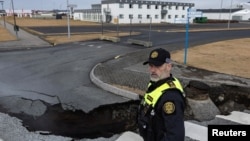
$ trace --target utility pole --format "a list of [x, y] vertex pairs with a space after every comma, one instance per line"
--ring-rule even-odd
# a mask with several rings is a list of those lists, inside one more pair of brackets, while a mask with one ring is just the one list
[[184, 55], [184, 64], [188, 63], [187, 62], [187, 54], [189, 46], [189, 22], [190, 18], [191, 14], [190, 16], [191, 10], [190, 6], [187, 10], [187, 15], [186, 19], [187, 17], [186, 28], [186, 33], [185, 44], [185, 48], [184, 52], [185, 50]]
[[[6, 28], [5, 16], [6, 12], [4, 13], [3, 14], [4, 26]], [[3, 5], [4, 1], [0, 1], [0, 2], [2, 6], [2, 10], [5, 11], [3, 7]]]
[[13, 13], [14, 21], [14, 29], [16, 33], [16, 37], [18, 38], [18, 32], [19, 28], [16, 24], [16, 20], [15, 16], [14, 7], [13, 0], [11, 0], [12, 4]]
[[67, 1], [67, 16], [68, 30], [68, 38], [70, 38], [70, 17], [69, 4], [68, 0]]
[[222, 10], [223, 0], [221, 0], [220, 10], [219, 19], [220, 21], [221, 19]]
[[68, 38], [70, 38], [70, 17], [73, 12], [73, 8], [78, 6], [74, 4], [69, 4], [69, 0], [67, 0], [67, 14], [68, 28]]
[[234, 0], [231, 0], [230, 11], [228, 21], [228, 30], [230, 27], [231, 15], [232, 5], [232, 1]]

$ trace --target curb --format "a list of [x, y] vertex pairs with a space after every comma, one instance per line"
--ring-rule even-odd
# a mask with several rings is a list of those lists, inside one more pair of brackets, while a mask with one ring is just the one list
[[139, 95], [135, 93], [122, 89], [120, 89], [104, 82], [97, 78], [94, 74], [95, 67], [96, 69], [100, 64], [100, 63], [96, 65], [92, 68], [92, 69], [90, 73], [90, 78], [93, 83], [103, 89], [117, 95], [127, 98], [134, 100], [138, 100], [139, 99]]

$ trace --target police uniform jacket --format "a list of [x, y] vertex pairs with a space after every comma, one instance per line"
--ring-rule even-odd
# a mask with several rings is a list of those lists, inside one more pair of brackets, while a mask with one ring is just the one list
[[[139, 107], [138, 120], [139, 131], [141, 136], [143, 137], [144, 141], [184, 141], [185, 136], [184, 119], [185, 102], [183, 89], [179, 81], [171, 75], [168, 79], [161, 80], [155, 83], [150, 83], [147, 91], [143, 98]], [[159, 96], [150, 96], [151, 94], [155, 94]]]

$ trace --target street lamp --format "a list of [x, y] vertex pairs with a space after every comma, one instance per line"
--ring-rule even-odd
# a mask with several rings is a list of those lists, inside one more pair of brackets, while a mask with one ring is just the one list
[[224, 0], [221, 0], [220, 10], [219, 19], [221, 20], [222, 9], [223, 1]]
[[[5, 29], [6, 27], [5, 16], [6, 12], [4, 14], [3, 12], [4, 25]], [[3, 5], [4, 1], [0, 1], [0, 2], [2, 6], [2, 10], [5, 11], [3, 7]]]
[[70, 38], [70, 16], [72, 13], [74, 7], [75, 7], [77, 6], [73, 4], [69, 4], [68, 0], [67, 1], [67, 14], [68, 28], [68, 38]]
[[69, 4], [68, 0], [67, 1], [67, 17], [68, 31], [68, 38], [70, 38], [70, 18], [69, 15], [70, 17], [69, 8]]
[[15, 16], [14, 7], [13, 0], [11, 0], [13, 12], [14, 22], [14, 29], [16, 33], [16, 37], [18, 38], [18, 31], [19, 29], [17, 25], [16, 26], [16, 21]]

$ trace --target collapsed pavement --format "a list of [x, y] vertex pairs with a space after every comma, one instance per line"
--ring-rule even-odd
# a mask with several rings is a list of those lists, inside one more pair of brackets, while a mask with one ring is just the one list
[[[1, 111], [10, 115], [17, 117], [22, 120], [23, 126], [27, 129], [31, 131], [46, 135], [55, 135], [68, 136], [74, 138], [87, 138], [110, 137], [128, 130], [136, 131], [136, 108], [139, 103], [138, 99], [139, 95], [131, 91], [125, 94], [124, 95], [120, 89], [120, 96], [125, 98], [128, 94], [132, 94], [134, 98], [130, 101], [126, 101], [112, 104], [105, 104], [92, 110], [85, 112], [74, 107], [74, 105], [66, 105], [71, 108], [64, 109], [66, 103], [60, 103], [60, 98], [53, 97], [53, 104], [49, 104], [41, 100], [34, 100], [21, 97], [1, 97], [2, 101], [0, 107]], [[187, 101], [188, 107], [185, 116], [186, 120], [203, 121], [210, 121], [214, 119], [216, 114], [227, 114], [232, 111], [249, 110], [249, 88], [250, 80], [248, 79], [227, 75], [186, 66], [178, 64], [174, 64], [173, 72], [175, 76], [179, 78], [183, 84], [187, 95]], [[129, 87], [143, 91], [145, 90], [148, 79], [148, 74], [146, 71], [146, 66], [143, 66], [141, 62], [144, 60], [143, 53], [148, 54], [142, 51], [139, 53], [132, 53], [125, 56], [121, 56], [115, 59], [98, 64], [94, 67], [90, 75], [92, 82], [106, 90], [116, 94], [118, 89], [113, 88], [118, 85]], [[95, 83], [97, 79], [101, 83]], [[78, 128], [66, 128], [75, 126]], [[113, 128], [107, 128], [111, 126]]]

